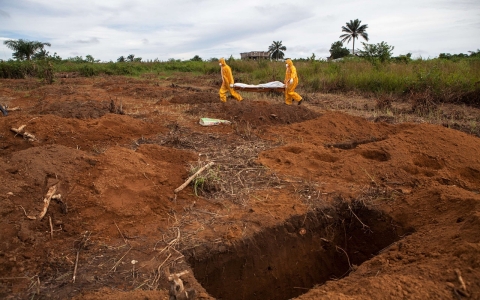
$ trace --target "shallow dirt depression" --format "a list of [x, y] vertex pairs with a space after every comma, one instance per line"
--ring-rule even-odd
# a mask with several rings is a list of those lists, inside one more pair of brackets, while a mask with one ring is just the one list
[[369, 209], [359, 203], [349, 205], [343, 202], [335, 208], [321, 210], [301, 216], [295, 216], [281, 226], [266, 229], [252, 238], [239, 243], [223, 251], [212, 251], [208, 257], [201, 258], [192, 256], [189, 261], [194, 271], [195, 276], [212, 297], [219, 299], [289, 299], [305, 293], [315, 285], [320, 285], [329, 280], [338, 279], [346, 275], [360, 264], [376, 255], [383, 249], [411, 231], [394, 222], [390, 217], [377, 210]]

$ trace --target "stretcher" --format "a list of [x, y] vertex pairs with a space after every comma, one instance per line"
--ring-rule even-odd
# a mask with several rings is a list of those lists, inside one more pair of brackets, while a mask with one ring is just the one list
[[233, 88], [236, 90], [238, 90], [250, 92], [268, 92], [272, 91], [283, 92], [285, 91], [285, 84], [279, 81], [275, 81], [266, 83], [263, 84], [253, 85], [241, 83], [234, 83]]

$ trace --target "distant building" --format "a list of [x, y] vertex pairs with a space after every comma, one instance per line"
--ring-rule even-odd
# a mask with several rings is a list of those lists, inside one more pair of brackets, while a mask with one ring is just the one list
[[266, 51], [252, 51], [250, 52], [240, 53], [242, 61], [243, 60], [251, 59], [254, 60], [265, 59], [269, 59], [270, 57], [270, 52]]

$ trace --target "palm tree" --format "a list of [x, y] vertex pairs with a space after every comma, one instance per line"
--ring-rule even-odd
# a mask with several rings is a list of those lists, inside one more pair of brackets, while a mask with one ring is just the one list
[[283, 59], [284, 57], [284, 52], [282, 52], [287, 50], [287, 48], [286, 47], [282, 45], [282, 41], [273, 41], [272, 45], [270, 47], [269, 45], [268, 51], [270, 52], [270, 56], [271, 58], [275, 58], [278, 62], [278, 59]]
[[44, 51], [44, 46], [51, 46], [51, 43], [44, 43], [36, 41], [31, 41], [20, 39], [18, 40], [8, 40], [4, 41], [5, 45], [12, 50], [15, 51], [12, 55], [15, 59], [20, 60], [31, 60], [32, 56], [40, 52]]
[[346, 23], [346, 26], [342, 26], [342, 32], [347, 32], [339, 37], [343, 39], [341, 41], [343, 44], [346, 40], [348, 44], [352, 38], [353, 40], [352, 54], [354, 54], [354, 49], [355, 39], [358, 39], [359, 36], [363, 37], [367, 42], [368, 40], [368, 35], [366, 32], [367, 27], [368, 29], [368, 24], [362, 25], [360, 25], [361, 21], [357, 19], [354, 20]]

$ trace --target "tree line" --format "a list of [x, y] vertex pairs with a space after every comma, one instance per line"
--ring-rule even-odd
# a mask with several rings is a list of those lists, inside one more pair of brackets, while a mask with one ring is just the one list
[[[363, 49], [355, 49], [355, 40], [362, 38], [368, 42], [369, 38], [367, 31], [369, 24], [361, 24], [360, 19], [351, 20], [341, 27], [343, 34], [339, 36], [340, 40], [331, 44], [330, 55], [326, 60], [332, 60], [341, 59], [347, 57], [360, 57], [372, 62], [383, 62], [391, 60], [405, 62], [411, 60], [411, 53], [393, 57], [394, 46], [388, 45], [385, 41], [375, 44], [369, 44], [362, 41]], [[51, 55], [46, 51], [45, 47], [51, 47], [50, 43], [20, 39], [18, 40], [7, 40], [3, 43], [13, 51], [12, 57], [19, 61], [27, 61], [46, 58], [59, 61], [64, 60], [56, 54]], [[284, 59], [287, 48], [281, 41], [273, 41], [268, 50], [270, 59], [276, 61]], [[446, 59], [453, 60], [471, 57], [480, 57], [480, 50], [475, 51], [469, 51], [470, 54], [458, 54], [440, 53], [438, 59]], [[121, 55], [116, 61], [120, 63], [127, 62], [142, 62], [142, 58], [131, 54], [125, 57]], [[87, 55], [85, 59], [81, 56], [71, 57], [65, 60], [75, 62], [100, 62], [100, 60], [94, 59], [91, 55]], [[189, 61], [204, 61], [200, 56], [196, 55]], [[351, 51], [344, 46], [344, 43], [350, 43], [352, 40], [352, 46]], [[312, 55], [309, 60], [315, 60], [315, 54]], [[207, 61], [212, 61], [217, 60], [217, 58], [212, 58]], [[170, 58], [169, 61], [179, 61]], [[157, 58], [154, 62], [159, 62]]]

